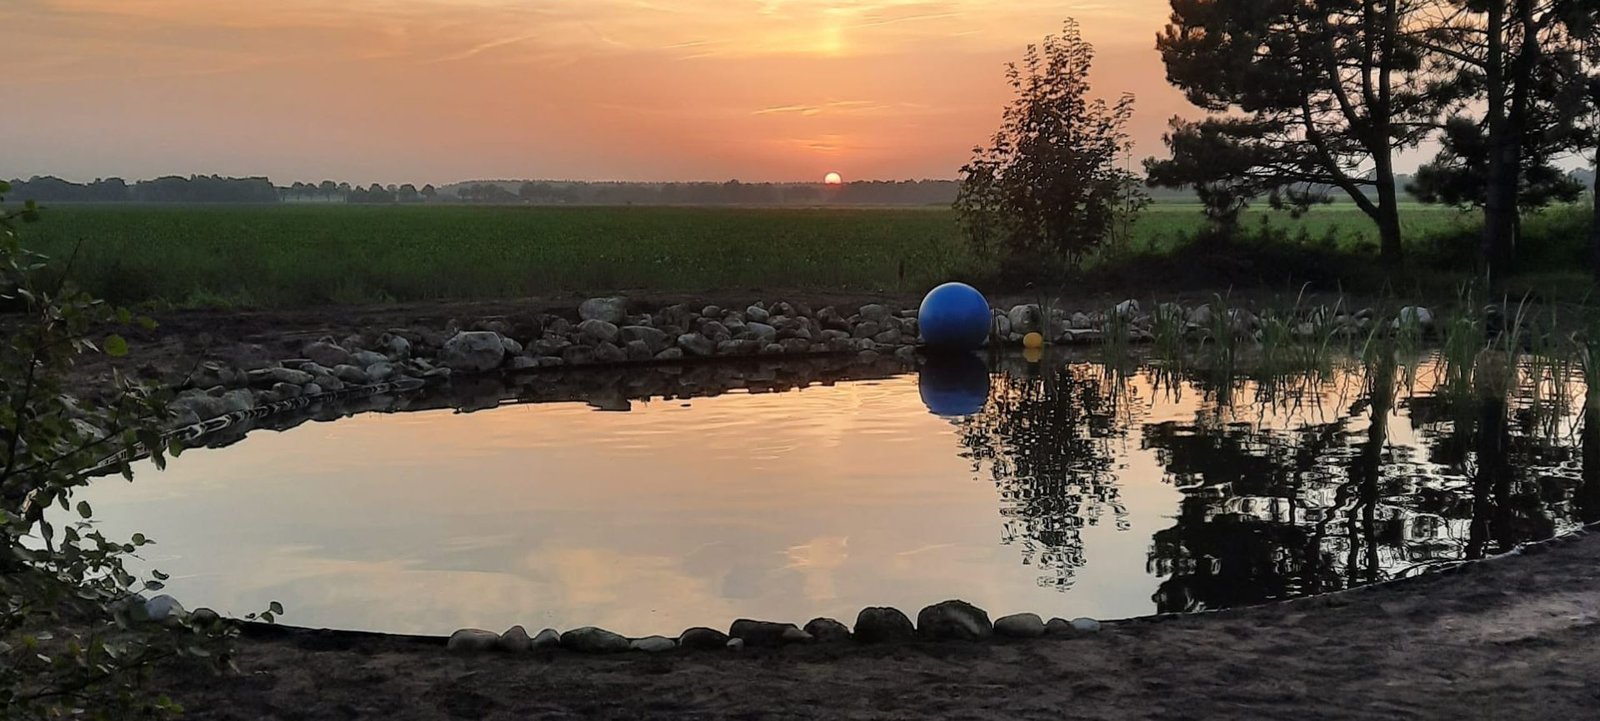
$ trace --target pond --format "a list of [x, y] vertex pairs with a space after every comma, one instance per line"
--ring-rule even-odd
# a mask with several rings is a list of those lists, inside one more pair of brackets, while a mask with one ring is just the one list
[[539, 381], [541, 390], [479, 388], [477, 400], [390, 401], [389, 410], [253, 432], [226, 447], [190, 449], [163, 472], [141, 463], [134, 484], [104, 478], [86, 492], [109, 534], [155, 531], [144, 560], [173, 575], [167, 590], [186, 604], [242, 614], [279, 599], [288, 609], [284, 623], [439, 635], [464, 627], [599, 625], [628, 635], [672, 634], [696, 624], [722, 628], [739, 616], [801, 623], [818, 615], [851, 621], [864, 605], [892, 605], [909, 612], [948, 598], [964, 598], [997, 615], [1015, 612], [1107, 618], [1224, 608], [1334, 590], [1424, 571], [1445, 562], [1497, 553], [1600, 517], [1600, 442], [1588, 431], [1581, 387], [1524, 379], [1503, 395], [1452, 392], [1437, 358], [1369, 372], [1355, 366], [1287, 379], [1218, 379], [1144, 366], [1120, 371], [1080, 357], [1004, 358], [927, 365], [918, 373], [844, 374], [773, 386], [770, 367], [689, 393], [660, 392], [626, 373]]

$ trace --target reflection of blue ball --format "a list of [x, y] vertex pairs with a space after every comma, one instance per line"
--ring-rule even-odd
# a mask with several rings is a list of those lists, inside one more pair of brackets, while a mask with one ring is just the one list
[[919, 329], [925, 343], [931, 347], [953, 350], [968, 350], [981, 347], [988, 337], [991, 321], [990, 306], [978, 290], [963, 283], [949, 282], [932, 289], [921, 303], [918, 316]]
[[920, 397], [929, 411], [938, 416], [965, 416], [979, 413], [987, 402], [990, 389], [990, 375], [984, 361], [973, 352], [929, 354], [920, 371], [918, 382]]

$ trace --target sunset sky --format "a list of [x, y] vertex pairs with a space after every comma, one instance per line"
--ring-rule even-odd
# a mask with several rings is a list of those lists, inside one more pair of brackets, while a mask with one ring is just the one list
[[334, 179], [358, 182], [448, 182], [479, 177], [650, 180], [819, 180], [831, 170], [849, 179], [953, 177], [974, 146], [992, 134], [1007, 95], [1002, 66], [1072, 16], [1098, 51], [1096, 74], [1100, 95], [1134, 92], [1138, 99], [1133, 131], [1139, 156], [1161, 152], [1160, 134], [1170, 115], [1195, 113], [1165, 81], [1153, 38], [1167, 16], [1166, 0], [408, 0], [234, 2], [213, 0], [7, 0], [0, 4], [0, 37], [9, 98], [0, 122], [5, 147], [1, 177], [55, 174], [76, 180], [115, 175], [132, 179], [172, 173], [267, 174], [277, 181]]

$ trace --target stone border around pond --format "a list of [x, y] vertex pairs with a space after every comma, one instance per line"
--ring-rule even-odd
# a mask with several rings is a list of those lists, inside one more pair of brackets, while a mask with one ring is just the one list
[[[328, 336], [303, 346], [300, 357], [275, 361], [259, 358], [238, 366], [208, 361], [188, 376], [172, 406], [179, 415], [167, 438], [193, 441], [233, 425], [330, 402], [413, 391], [461, 377], [579, 368], [854, 354], [859, 361], [874, 362], [890, 356], [906, 365], [915, 365], [919, 350], [916, 311], [873, 302], [847, 315], [830, 306], [814, 312], [803, 304], [754, 302], [743, 310], [672, 305], [651, 313], [629, 314], [626, 298], [587, 299], [577, 309], [578, 321], [550, 314], [480, 320], [467, 327], [453, 321], [441, 331], [424, 328], [396, 328], [374, 335], [351, 335], [338, 342]], [[727, 632], [698, 626], [673, 637], [629, 638], [591, 625], [562, 632], [547, 628], [531, 636], [519, 624], [502, 633], [468, 627], [446, 637], [334, 631], [330, 633], [409, 638], [460, 652], [525, 652], [560, 649], [584, 653], [667, 652], [679, 649], [734, 649], [852, 641], [863, 644], [1081, 636], [1100, 632], [1101, 622], [1090, 618], [1045, 620], [1033, 613], [1010, 614], [991, 621], [985, 611], [954, 599], [922, 608], [914, 624], [901, 610], [868, 606], [859, 613], [853, 630], [835, 619], [818, 617], [804, 624], [736, 619]], [[1095, 344], [1123, 332], [1128, 342], [1152, 342], [1157, 322], [1181, 330], [1184, 340], [1203, 342], [1220, 332], [1260, 342], [1264, 317], [1236, 307], [1219, 319], [1211, 305], [1162, 304], [1151, 313], [1142, 312], [1137, 301], [1129, 300], [1098, 313], [1068, 313], [1034, 304], [992, 309], [990, 346], [1021, 345], [1028, 333], [1039, 333], [1048, 344]], [[1381, 329], [1430, 331], [1435, 320], [1428, 309], [1408, 305], [1384, 328], [1371, 308], [1347, 313], [1334, 308], [1303, 309], [1290, 321], [1297, 337], [1324, 330], [1349, 336]], [[157, 622], [190, 615], [214, 618], [210, 608], [189, 612], [165, 593], [145, 601], [146, 615]], [[1589, 527], [1486, 559], [1457, 562], [1439, 572], [1453, 573], [1479, 563], [1536, 551], [1586, 535]], [[1331, 598], [1413, 580], [1409, 577], [1280, 603]], [[313, 629], [246, 622], [246, 626], [293, 632]], [[1129, 618], [1122, 622], [1153, 621], [1192, 613]]]

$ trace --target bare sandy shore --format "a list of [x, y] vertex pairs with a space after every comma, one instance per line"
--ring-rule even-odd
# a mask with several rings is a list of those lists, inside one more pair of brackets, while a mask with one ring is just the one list
[[439, 641], [310, 632], [255, 633], [243, 643], [239, 677], [220, 678], [173, 667], [158, 676], [195, 719], [642, 719], [1017, 719], [1600, 719], [1600, 535], [1592, 534], [1446, 572], [1348, 593], [1217, 613], [1107, 623], [1102, 633], [1086, 637], [985, 643], [917, 643], [883, 648], [856, 644], [598, 657], [570, 653], [460, 656], [447, 654]]

